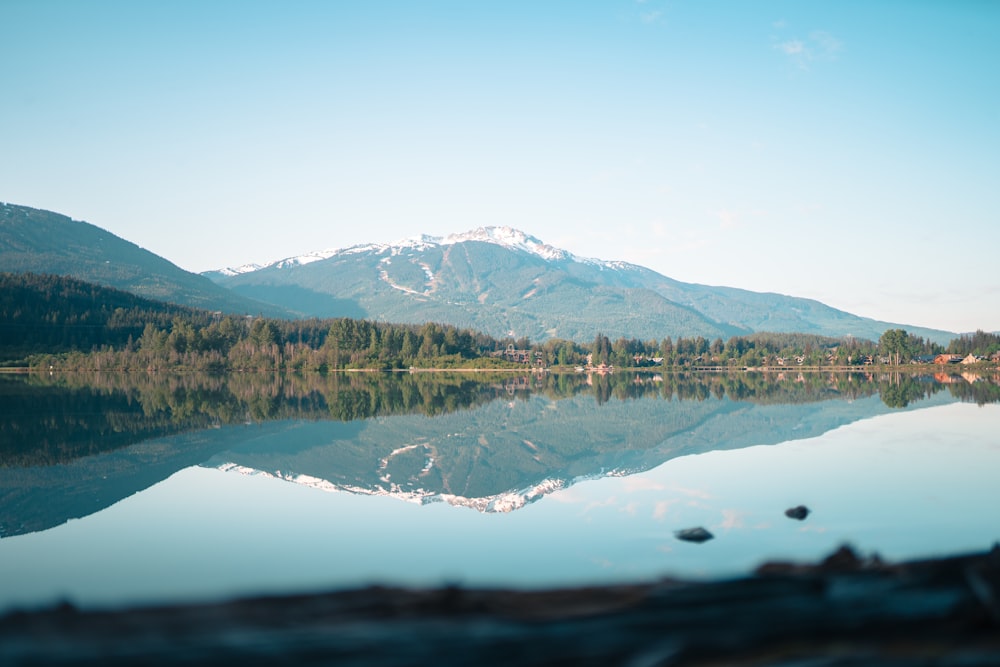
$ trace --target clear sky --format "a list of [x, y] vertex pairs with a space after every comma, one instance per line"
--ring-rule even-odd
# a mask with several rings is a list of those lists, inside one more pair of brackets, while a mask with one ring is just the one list
[[1000, 328], [1000, 1], [685, 2], [660, 0], [407, 2], [0, 0], [0, 200], [57, 211], [106, 229], [193, 271], [269, 261], [317, 250], [424, 234], [444, 235], [487, 225], [510, 225], [578, 255], [639, 263], [678, 280], [810, 297], [860, 315], [953, 331]]

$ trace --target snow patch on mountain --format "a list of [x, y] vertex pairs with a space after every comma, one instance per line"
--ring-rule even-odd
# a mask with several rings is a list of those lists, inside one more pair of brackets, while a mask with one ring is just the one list
[[234, 276], [253, 272], [262, 269], [265, 265], [250, 263], [252, 264], [247, 264], [237, 267], [219, 269], [218, 273], [227, 276]]
[[[622, 270], [633, 268], [629, 263], [579, 257], [565, 250], [549, 245], [522, 231], [508, 226], [488, 226], [461, 233], [438, 237], [423, 234], [385, 244], [375, 243], [361, 244], [344, 248], [330, 249], [287, 258], [266, 264], [247, 264], [239, 267], [221, 269], [217, 272], [227, 276], [233, 276], [269, 268], [285, 268], [303, 265], [339, 256], [365, 254], [395, 256], [405, 253], [424, 251], [436, 247], [447, 246], [467, 242], [483, 242], [535, 255], [549, 261], [569, 261], [590, 264], [613, 270]], [[433, 275], [428, 275], [429, 280], [433, 280]]]
[[333, 250], [327, 250], [325, 251], [320, 251], [285, 259], [272, 264], [278, 268], [283, 268], [293, 266], [303, 265], [330, 258], [337, 252]]
[[438, 242], [442, 245], [450, 245], [463, 242], [474, 241], [490, 243], [511, 249], [515, 249], [534, 254], [551, 261], [574, 259], [572, 255], [564, 250], [545, 244], [536, 238], [516, 229], [507, 226], [497, 227], [481, 227], [477, 229], [459, 234], [453, 234], [445, 237]]

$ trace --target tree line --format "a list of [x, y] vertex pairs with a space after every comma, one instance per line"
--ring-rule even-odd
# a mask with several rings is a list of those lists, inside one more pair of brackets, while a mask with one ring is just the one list
[[533, 344], [528, 339], [496, 338], [479, 332], [439, 323], [397, 324], [347, 318], [289, 320], [229, 315], [167, 304], [65, 277], [28, 274], [0, 273], [0, 362], [83, 369], [154, 370], [171, 368], [216, 372], [262, 370], [325, 372], [345, 369], [470, 368], [516, 367], [507, 350], [517, 351], [519, 361], [544, 367], [609, 366], [620, 368], [751, 368], [785, 366], [851, 367], [872, 364], [905, 364], [924, 356], [943, 353], [988, 355], [1000, 350], [1000, 336], [980, 331], [954, 339], [946, 348], [900, 329], [887, 330], [877, 342], [849, 337], [837, 338], [801, 333], [758, 333], [710, 341], [702, 336], [643, 340], [621, 337], [614, 341], [599, 333], [590, 344], [556, 338]]
[[175, 368], [209, 371], [268, 370], [323, 371], [356, 368], [392, 369], [414, 367], [505, 366], [494, 353], [511, 344], [474, 331], [432, 322], [419, 325], [393, 324], [345, 318], [288, 320], [228, 315], [157, 302], [63, 276], [0, 273], [0, 362], [28, 362], [33, 366], [121, 370]]

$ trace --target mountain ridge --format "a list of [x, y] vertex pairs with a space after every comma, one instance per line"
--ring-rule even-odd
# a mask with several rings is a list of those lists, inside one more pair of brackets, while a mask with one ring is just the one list
[[[479, 329], [491, 335], [544, 339], [555, 337], [584, 341], [600, 333], [614, 337], [658, 339], [664, 336], [722, 338], [759, 332], [793, 332], [877, 340], [886, 329], [900, 328], [946, 345], [955, 333], [858, 317], [811, 299], [730, 287], [684, 283], [629, 262], [580, 257], [512, 227], [492, 225], [441, 237], [418, 235], [390, 243], [369, 243], [305, 254], [264, 264], [205, 272], [205, 276], [244, 295], [258, 300], [281, 299], [307, 316], [346, 316], [405, 322], [438, 320]], [[341, 308], [330, 307], [332, 297]]]
[[278, 305], [251, 300], [228, 291], [206, 277], [182, 269], [166, 259], [91, 223], [76, 220], [59, 213], [8, 203], [0, 203], [0, 270], [13, 273], [30, 273], [60, 275], [129, 292], [144, 298], [195, 308], [253, 315], [290, 316], [290, 312]]
[[341, 255], [355, 254], [369, 251], [396, 254], [405, 249], [425, 249], [432, 246], [452, 245], [466, 241], [479, 241], [491, 243], [510, 249], [520, 249], [550, 260], [563, 260], [567, 259], [611, 266], [615, 264], [628, 264], [623, 262], [606, 262], [602, 260], [579, 257], [567, 251], [544, 243], [535, 237], [511, 226], [483, 226], [465, 232], [439, 236], [420, 234], [388, 243], [366, 243], [311, 252], [262, 264], [250, 263], [235, 267], [229, 267], [202, 272], [202, 275], [217, 274], [227, 276], [234, 276], [269, 268], [283, 268], [303, 265]]
[[482, 227], [441, 237], [418, 235], [393, 243], [371, 243], [304, 254], [269, 263], [196, 274], [182, 270], [168, 260], [92, 224], [49, 211], [6, 203], [0, 205], [0, 269], [8, 272], [62, 275], [131, 292], [147, 298], [206, 310], [275, 317], [355, 318], [406, 324], [437, 322], [477, 330], [498, 338], [524, 338], [540, 342], [554, 337], [588, 343], [599, 334], [614, 338], [652, 340], [701, 337], [712, 340], [760, 332], [801, 333], [877, 340], [886, 329], [901, 328], [939, 344], [948, 344], [956, 333], [859, 317], [813, 300], [779, 294], [684, 283], [628, 262], [579, 257], [512, 227]]

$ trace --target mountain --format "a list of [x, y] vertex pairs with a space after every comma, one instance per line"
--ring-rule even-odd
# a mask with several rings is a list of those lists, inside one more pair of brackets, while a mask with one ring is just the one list
[[145, 298], [198, 308], [244, 314], [263, 314], [278, 317], [290, 315], [289, 311], [277, 305], [256, 301], [233, 293], [203, 276], [185, 271], [163, 258], [91, 224], [48, 211], [9, 204], [0, 204], [0, 270], [13, 273], [32, 273], [61, 275], [126, 291]]
[[353, 317], [400, 323], [441, 322], [482, 331], [496, 337], [527, 337], [536, 341], [554, 337], [590, 342], [599, 332], [611, 337], [650, 339], [701, 336], [710, 340], [755, 332], [793, 332], [877, 340], [887, 328], [901, 328], [935, 342], [948, 344], [955, 333], [862, 318], [808, 299], [730, 288], [683, 283], [630, 263], [581, 258], [509, 227], [486, 227], [441, 238], [422, 236], [391, 244], [368, 244], [307, 254], [262, 266], [250, 265], [198, 275], [183, 270], [167, 260], [95, 226], [56, 213], [12, 204], [0, 204], [0, 271], [62, 275], [127, 291], [146, 298], [209, 310], [280, 317]]
[[884, 322], [852, 315], [810, 299], [679, 282], [643, 267], [627, 263], [581, 258], [510, 227], [487, 227], [445, 237], [420, 236], [391, 244], [368, 244], [313, 253], [276, 262], [208, 272], [204, 275], [246, 297], [285, 305], [305, 315], [320, 317], [353, 317], [407, 323], [438, 321], [480, 330], [496, 337], [513, 336], [541, 340], [554, 337], [590, 342], [598, 332], [611, 337], [650, 339], [702, 336], [710, 340], [758, 332], [793, 332], [877, 340], [886, 329], [899, 328], [946, 345], [955, 333]]

